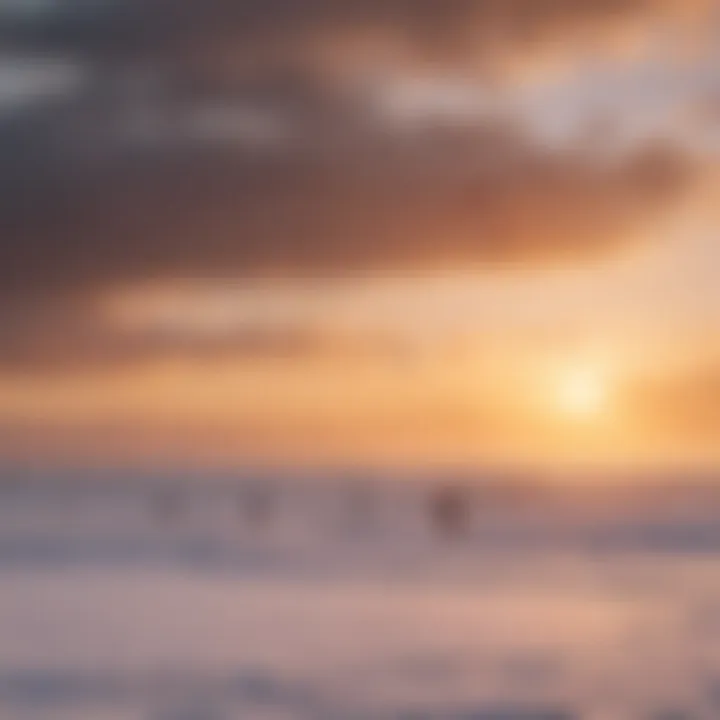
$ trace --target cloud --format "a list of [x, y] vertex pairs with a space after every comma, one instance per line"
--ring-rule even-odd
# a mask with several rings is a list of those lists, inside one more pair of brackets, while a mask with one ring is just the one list
[[60, 137], [48, 151], [47, 138], [33, 135], [13, 139], [5, 149], [0, 216], [6, 229], [0, 242], [0, 278], [5, 295], [61, 292], [172, 277], [413, 271], [485, 261], [529, 261], [590, 254], [631, 237], [643, 222], [689, 189], [696, 174], [692, 163], [672, 147], [644, 147], [617, 162], [601, 164], [584, 155], [556, 153], [537, 145], [519, 130], [494, 125], [461, 131], [392, 138], [380, 131], [358, 132], [338, 126], [341, 140], [315, 138], [280, 153], [260, 154], [242, 147], [161, 147], [116, 157], [110, 149], [102, 159], [66, 156], [74, 140], [82, 144], [87, 117], [74, 118], [70, 137]]
[[[501, 263], [542, 263], [590, 257], [627, 243], [693, 187], [697, 168], [673, 147], [647, 147], [609, 164], [581, 154], [560, 154], [537, 145], [523, 132], [507, 126], [488, 125], [460, 131], [422, 133], [413, 137], [392, 137], [380, 129], [356, 131], [340, 124], [338, 138], [305, 137], [292, 147], [266, 152], [240, 145], [155, 147], [117, 154], [111, 146], [100, 146], [100, 153], [73, 151], [73, 132], [81, 139], [89, 118], [79, 115], [68, 126], [74, 129], [56, 139], [27, 125], [5, 147], [0, 200], [0, 283], [6, 338], [10, 327], [19, 342], [30, 328], [64, 309], [69, 313], [79, 311], [82, 328], [90, 321], [81, 312], [106, 290], [181, 278], [225, 278], [416, 273]], [[98, 329], [82, 333], [97, 336]]]
[[234, 58], [298, 59], [313, 47], [359, 36], [389, 42], [417, 56], [439, 61], [473, 58], [486, 62], [509, 56], [507, 51], [537, 53], [539, 48], [562, 45], [579, 48], [572, 40], [616, 42], [618, 33], [648, 34], [664, 24], [677, 33], [683, 24], [696, 28], [712, 17], [713, 0], [477, 0], [305, 0], [301, 4], [293, 0], [121, 0], [95, 3], [72, 0], [50, 4], [41, 12], [29, 12], [20, 4], [6, 5], [0, 17], [0, 35], [6, 44], [24, 47], [29, 45], [70, 49], [98, 58], [133, 56], [186, 58], [194, 52], [226, 56], [230, 49]]
[[34, 48], [81, 57], [88, 71], [83, 89], [0, 118], [0, 321], [0, 358], [57, 357], [70, 338], [79, 358], [142, 356], [163, 343], [114, 334], [94, 306], [106, 290], [174, 279], [420, 273], [445, 268], [566, 261], [595, 256], [631, 241], [691, 192], [700, 171], [695, 161], [668, 144], [638, 145], [624, 156], [602, 161], [576, 148], [545, 148], [515, 117], [478, 117], [466, 125], [407, 129], [388, 126], [349, 81], [352, 68], [373, 66], [379, 45], [414, 71], [423, 63], [489, 68], [519, 54], [535, 57], [539, 48], [564, 47], [568, 37], [595, 37], [603, 43], [624, 28], [652, 29], [658, 21], [704, 18], [710, 3], [666, 0], [309, 0], [300, 4], [294, 0], [119, 0], [102, 4], [58, 3], [30, 16], [7, 11], [0, 15], [0, 36], [5, 47]]
[[236, 317], [231, 311], [226, 319], [221, 318], [201, 304], [192, 317], [181, 318], [162, 313], [152, 316], [150, 312], [127, 323], [102, 304], [73, 301], [53, 303], [44, 301], [35, 304], [16, 305], [4, 315], [6, 321], [0, 328], [0, 370], [17, 378], [38, 373], [63, 377], [72, 377], [95, 371], [106, 373], [128, 366], [141, 366], [146, 363], [179, 362], [208, 367], [213, 363], [233, 362], [240, 366], [244, 363], [308, 363], [377, 362], [384, 366], [393, 367], [421, 359], [420, 348], [410, 340], [397, 337], [394, 333], [366, 328], [351, 328], [305, 318], [288, 318]]

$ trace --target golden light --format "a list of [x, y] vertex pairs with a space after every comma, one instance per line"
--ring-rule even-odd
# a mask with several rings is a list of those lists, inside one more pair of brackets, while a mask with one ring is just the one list
[[600, 369], [591, 367], [577, 367], [565, 371], [557, 381], [555, 401], [559, 410], [565, 415], [580, 419], [587, 419], [599, 416], [607, 407], [609, 396], [608, 379]]

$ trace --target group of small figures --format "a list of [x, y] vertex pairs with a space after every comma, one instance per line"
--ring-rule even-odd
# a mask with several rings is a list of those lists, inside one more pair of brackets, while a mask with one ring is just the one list
[[[469, 530], [471, 503], [467, 491], [460, 485], [443, 485], [430, 490], [425, 498], [424, 511], [435, 535], [448, 539], [461, 537]], [[250, 528], [261, 530], [272, 523], [278, 511], [279, 497], [274, 488], [268, 485], [257, 485], [239, 492], [234, 500], [238, 516]], [[348, 521], [356, 525], [369, 525], [377, 512], [377, 500], [371, 491], [354, 489], [348, 492], [346, 500]], [[181, 492], [166, 490], [156, 494], [152, 500], [152, 511], [155, 519], [166, 523], [174, 521], [181, 517], [186, 509], [186, 500]]]

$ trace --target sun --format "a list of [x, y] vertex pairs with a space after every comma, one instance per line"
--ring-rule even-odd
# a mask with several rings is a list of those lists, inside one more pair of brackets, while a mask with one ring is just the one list
[[555, 390], [555, 403], [559, 411], [565, 416], [580, 419], [589, 419], [600, 416], [607, 407], [609, 394], [607, 377], [598, 369], [591, 367], [576, 367], [565, 370], [558, 379]]

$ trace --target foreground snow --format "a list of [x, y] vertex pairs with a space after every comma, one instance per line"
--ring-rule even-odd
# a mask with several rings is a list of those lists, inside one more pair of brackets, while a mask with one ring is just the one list
[[[558, 520], [505, 518], [506, 535], [476, 533], [469, 538], [441, 543], [429, 533], [412, 507], [397, 502], [391, 522], [354, 530], [324, 509], [309, 521], [293, 511], [263, 532], [240, 527], [227, 502], [196, 497], [189, 512], [164, 524], [149, 519], [139, 498], [130, 492], [89, 497], [55, 492], [6, 497], [0, 512], [0, 720], [424, 720], [673, 720], [720, 717], [720, 553], [709, 540], [714, 526], [706, 516], [699, 535], [698, 522], [652, 523], [651, 537], [671, 538], [659, 552], [655, 543], [588, 542], [578, 528], [558, 534]], [[606, 539], [647, 526], [648, 518], [639, 516], [620, 530], [603, 520], [593, 536]], [[323, 505], [317, 497], [309, 506], [314, 512]]]

